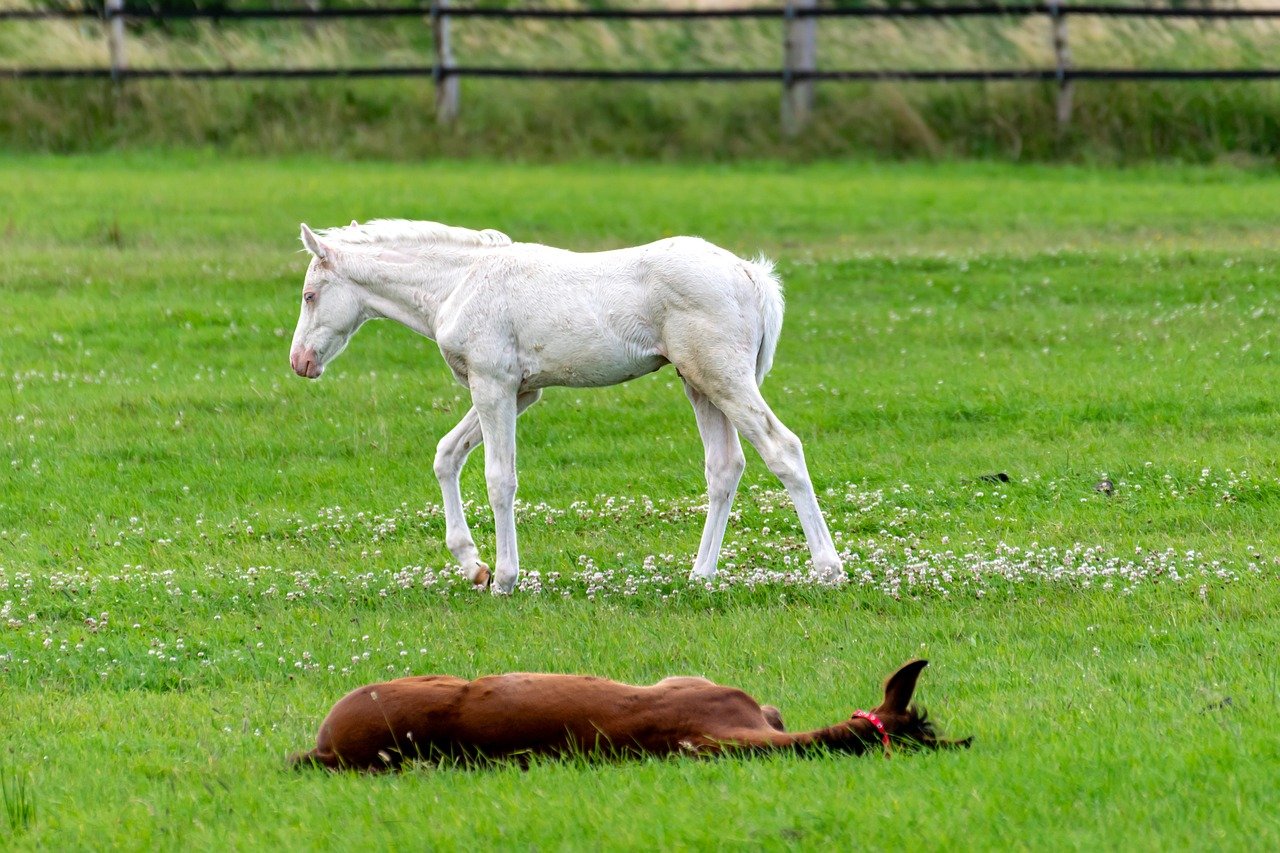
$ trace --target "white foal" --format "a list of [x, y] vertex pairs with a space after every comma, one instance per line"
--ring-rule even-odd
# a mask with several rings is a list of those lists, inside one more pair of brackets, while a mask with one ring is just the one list
[[381, 220], [313, 233], [304, 223], [301, 238], [312, 258], [304, 283], [302, 309], [291, 348], [291, 366], [301, 376], [316, 379], [367, 319], [390, 318], [435, 341], [458, 381], [470, 389], [473, 407], [439, 443], [434, 466], [442, 490], [446, 516], [446, 544], [474, 584], [490, 580], [464, 516], [458, 476], [469, 453], [483, 441], [488, 492], [495, 519], [497, 550], [493, 592], [510, 593], [518, 580], [519, 562], [514, 515], [516, 487], [516, 418], [549, 386], [599, 387], [620, 383], [673, 364], [684, 382], [704, 444], [709, 506], [692, 577], [713, 578], [731, 506], [745, 463], [738, 432], [742, 432], [787, 489], [796, 506], [815, 568], [828, 582], [844, 580], [843, 567], [815, 497], [800, 441], [772, 412], [757, 388], [770, 368], [782, 324], [783, 306], [780, 284], [767, 260], [746, 261], [701, 239], [680, 236], [633, 248], [586, 254], [515, 242], [496, 230], [475, 231], [428, 222]]

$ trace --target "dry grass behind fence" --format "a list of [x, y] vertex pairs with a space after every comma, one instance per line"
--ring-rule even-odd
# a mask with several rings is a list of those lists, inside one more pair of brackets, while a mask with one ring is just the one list
[[[213, 145], [264, 153], [312, 150], [352, 156], [511, 155], [540, 159], [568, 156], [678, 157], [817, 156], [854, 153], [902, 156], [1096, 157], [1121, 159], [1170, 156], [1207, 160], [1230, 152], [1269, 157], [1277, 151], [1280, 86], [1269, 83], [1077, 83], [1075, 116], [1069, 136], [1060, 139], [1053, 117], [1054, 88], [1048, 84], [821, 83], [815, 121], [805, 139], [786, 144], [778, 131], [779, 88], [776, 84], [592, 83], [463, 80], [461, 123], [451, 130], [436, 126], [429, 80], [135, 82], [118, 91], [102, 81], [0, 83], [0, 144], [12, 149], [70, 151], [117, 145]], [[761, 20], [517, 22], [468, 18], [453, 25], [456, 60], [461, 64], [596, 68], [779, 68], [782, 58], [782, 22]], [[430, 22], [349, 20], [310, 25], [297, 22], [193, 23], [131, 27], [126, 48], [133, 68], [317, 67], [429, 64], [432, 57]], [[1053, 67], [1047, 18], [828, 20], [819, 23], [819, 67], [895, 69]], [[1078, 66], [1159, 68], [1262, 67], [1280, 52], [1280, 23], [1267, 20], [1223, 22], [1070, 18], [1071, 51]], [[0, 23], [0, 63], [8, 67], [102, 67], [108, 64], [104, 27], [92, 20]]]

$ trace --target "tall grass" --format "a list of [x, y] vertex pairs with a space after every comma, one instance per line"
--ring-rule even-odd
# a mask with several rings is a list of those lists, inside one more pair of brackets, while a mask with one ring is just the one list
[[27, 776], [12, 768], [0, 768], [0, 800], [2, 800], [10, 834], [15, 836], [29, 829], [35, 820], [36, 814], [35, 798]]
[[[1202, 161], [1235, 154], [1272, 158], [1280, 149], [1280, 86], [1272, 83], [1077, 83], [1073, 126], [1064, 137], [1055, 126], [1052, 84], [819, 83], [815, 120], [802, 140], [786, 141], [778, 128], [779, 88], [776, 84], [594, 83], [463, 80], [461, 121], [451, 129], [436, 125], [429, 80], [363, 81], [135, 81], [118, 90], [104, 82], [6, 82], [0, 89], [0, 146], [13, 150], [80, 151], [116, 146], [210, 146], [251, 153], [322, 152], [354, 157], [498, 156], [537, 160], [584, 156], [731, 159], [752, 156], [811, 157], [845, 155], [1117, 160], [1172, 157]], [[783, 30], [777, 21], [573, 22], [461, 20], [453, 27], [456, 59], [464, 64], [597, 68], [779, 68]], [[292, 23], [183, 24], [172, 28], [140, 27], [129, 32], [127, 58], [134, 68], [422, 64], [430, 61], [432, 36], [427, 21], [352, 21], [309, 26]], [[978, 68], [1053, 67], [1047, 18], [1005, 20], [822, 20], [818, 30], [821, 68]], [[1070, 18], [1071, 50], [1077, 65], [1099, 67], [1261, 67], [1280, 50], [1280, 31], [1274, 21], [1212, 22]], [[106, 38], [98, 22], [5, 23], [0, 30], [0, 56], [5, 66], [106, 66]]]

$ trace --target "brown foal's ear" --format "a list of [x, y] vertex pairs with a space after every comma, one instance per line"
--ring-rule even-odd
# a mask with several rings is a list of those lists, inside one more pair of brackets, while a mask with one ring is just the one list
[[884, 702], [876, 709], [876, 713], [905, 713], [913, 695], [921, 671], [928, 664], [928, 660], [916, 659], [908, 662], [902, 666], [887, 679], [884, 686]]

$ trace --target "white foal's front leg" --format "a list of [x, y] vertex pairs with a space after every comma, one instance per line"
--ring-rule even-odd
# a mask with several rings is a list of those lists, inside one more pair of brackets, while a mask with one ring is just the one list
[[718, 558], [732, 505], [745, 465], [745, 459], [737, 432], [726, 416], [702, 394], [686, 382], [685, 390], [693, 406], [705, 452], [705, 472], [708, 490], [708, 511], [698, 553], [691, 576], [692, 580], [708, 580], [714, 577], [717, 569]]
[[480, 420], [484, 441], [486, 482], [494, 517], [496, 546], [496, 570], [492, 590], [494, 594], [508, 594], [513, 591], [519, 576], [519, 558], [514, 513], [514, 504], [517, 486], [516, 465], [516, 421], [518, 407], [516, 390], [501, 383], [481, 380], [473, 376], [471, 386], [473, 403]]
[[[471, 451], [482, 442], [482, 430], [478, 412], [472, 407], [454, 429], [440, 440], [435, 458], [434, 469], [441, 488], [446, 520], [446, 545], [472, 583], [482, 585], [490, 580], [489, 567], [481, 561], [464, 513], [460, 488], [460, 473]], [[541, 390], [522, 393], [517, 399], [517, 412], [521, 413], [540, 398]]]

